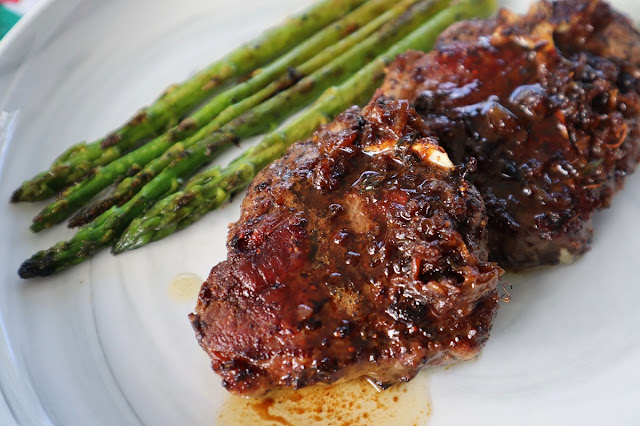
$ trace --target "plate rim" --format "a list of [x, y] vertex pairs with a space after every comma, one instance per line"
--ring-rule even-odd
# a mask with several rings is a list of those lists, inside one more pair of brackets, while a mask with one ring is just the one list
[[[0, 309], [0, 364], [2, 368], [0, 373], [6, 380], [0, 380], [0, 418], [3, 424], [25, 424], [52, 425], [53, 423], [47, 414], [41, 401], [36, 395], [27, 374], [26, 376], [17, 363], [15, 352], [7, 335], [4, 314]], [[33, 26], [45, 13], [56, 6], [56, 2], [52, 0], [42, 0], [18, 21], [0, 41], [0, 59], [4, 56], [30, 32], [34, 31]], [[7, 101], [13, 93], [13, 83], [22, 66], [30, 56], [26, 56], [19, 62], [14, 70], [8, 74], [8, 81], [7, 90], [0, 100], [0, 176], [4, 170], [7, 151], [11, 141], [11, 136], [4, 134], [6, 124], [3, 119], [4, 114], [9, 112], [5, 109]]]
[[[12, 417], [6, 419], [17, 424], [53, 424], [42, 403], [32, 386], [32, 376], [23, 374], [27, 372], [16, 359], [19, 354], [15, 350], [6, 332], [5, 314], [0, 309], [0, 371], [0, 377], [4, 375], [10, 379], [8, 383], [0, 379], [0, 398], [4, 398], [8, 412]], [[39, 4], [12, 29], [0, 43], [0, 58], [15, 49], [20, 43], [39, 29], [31, 27], [41, 19], [47, 20], [42, 14], [59, 8], [68, 3], [59, 1], [60, 5], [55, 5], [55, 0], [42, 0]], [[0, 122], [0, 177], [7, 164], [6, 150], [13, 141], [11, 135], [7, 138], [2, 138], [2, 122]], [[9, 83], [19, 76], [21, 67], [30, 60], [30, 55], [26, 55], [16, 63], [16, 68], [7, 74]], [[0, 97], [0, 114], [4, 111], [7, 101], [15, 91], [13, 85], [9, 84], [6, 93]], [[4, 425], [3, 408], [2, 401], [0, 401], [0, 423]], [[26, 395], [23, 390], [29, 390], [30, 394]], [[11, 385], [17, 383], [21, 384], [15, 387]], [[2, 283], [3, 287], [7, 288], [6, 283]], [[7, 399], [7, 395], [11, 395], [11, 399]]]
[[32, 22], [38, 18], [44, 11], [56, 3], [54, 0], [42, 0], [32, 7], [9, 31], [0, 41], [0, 57], [8, 50], [15, 41], [17, 39], [22, 35], [24, 31], [30, 27]]

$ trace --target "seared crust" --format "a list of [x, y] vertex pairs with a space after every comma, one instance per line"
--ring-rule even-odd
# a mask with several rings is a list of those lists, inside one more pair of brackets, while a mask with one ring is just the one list
[[486, 340], [497, 306], [496, 283], [502, 270], [487, 261], [486, 214], [479, 194], [452, 165], [435, 140], [427, 137], [423, 122], [406, 103], [377, 98], [362, 112], [353, 107], [308, 140], [294, 144], [285, 156], [257, 175], [243, 203], [241, 219], [230, 227], [228, 259], [214, 267], [201, 291], [195, 313], [190, 317], [200, 343], [211, 357], [213, 369], [222, 376], [226, 389], [239, 394], [258, 394], [277, 386], [299, 387], [368, 375], [384, 385], [413, 378], [421, 366], [474, 357]]
[[382, 92], [394, 98], [410, 100], [425, 120], [427, 126], [457, 164], [476, 159], [479, 170], [470, 178], [480, 191], [488, 209], [491, 259], [506, 267], [519, 268], [558, 263], [583, 253], [590, 248], [593, 212], [610, 204], [613, 194], [620, 189], [626, 175], [634, 170], [640, 158], [640, 70], [640, 35], [628, 19], [613, 11], [606, 3], [594, 0], [570, 0], [558, 2], [543, 1], [533, 5], [529, 15], [522, 17], [503, 10], [494, 20], [461, 23], [446, 32], [435, 50], [428, 55], [411, 52], [399, 58], [390, 68]]

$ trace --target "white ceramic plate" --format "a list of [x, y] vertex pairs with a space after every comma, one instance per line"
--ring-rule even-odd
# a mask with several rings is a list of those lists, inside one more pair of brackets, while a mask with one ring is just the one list
[[[0, 423], [85, 425], [96, 424], [212, 425], [226, 396], [194, 338], [187, 316], [195, 300], [177, 301], [168, 288], [171, 277], [187, 271], [205, 278], [211, 266], [225, 257], [226, 224], [238, 217], [239, 200], [207, 217], [184, 232], [119, 258], [104, 252], [84, 264], [45, 280], [20, 281], [15, 274], [20, 263], [35, 251], [72, 235], [62, 227], [34, 236], [27, 229], [31, 218], [43, 205], [8, 205], [9, 193], [25, 179], [45, 168], [64, 147], [79, 140], [93, 140], [120, 124], [140, 106], [148, 103], [168, 84], [180, 80], [266, 27], [307, 6], [309, 0], [235, 0], [232, 5], [220, 0], [109, 0], [48, 0], [24, 20], [0, 44], [0, 362], [0, 387], [7, 403], [0, 402]], [[431, 372], [432, 425], [583, 424], [640, 425], [640, 343], [640, 282], [636, 268], [640, 260], [640, 173], [628, 179], [626, 188], [615, 200], [614, 207], [597, 216], [594, 249], [574, 265], [551, 268], [512, 279], [512, 302], [502, 304], [491, 338], [479, 360], [448, 369]], [[634, 0], [613, 2], [640, 18], [640, 5]], [[504, 4], [523, 11], [527, 4], [513, 0]], [[234, 149], [222, 161], [238, 154]]]

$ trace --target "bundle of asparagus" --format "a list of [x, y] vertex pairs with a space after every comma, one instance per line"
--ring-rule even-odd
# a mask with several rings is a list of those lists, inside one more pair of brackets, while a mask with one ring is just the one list
[[[250, 112], [259, 108], [267, 115], [272, 115], [276, 104], [281, 103], [290, 108], [296, 108], [294, 104], [283, 101], [285, 94], [279, 95], [280, 102], [272, 100], [265, 106], [260, 104], [296, 83], [305, 76], [313, 78], [319, 77], [314, 72], [357, 44], [362, 42], [384, 23], [406, 11], [416, 0], [404, 1], [367, 25], [363, 25], [394, 4], [395, 0], [371, 0], [346, 17], [320, 32], [262, 70], [254, 77], [220, 94], [173, 129], [138, 149], [96, 170], [93, 177], [85, 180], [65, 190], [56, 201], [48, 206], [35, 218], [31, 230], [37, 232], [66, 218], [77, 209], [124, 174], [134, 175], [123, 180], [108, 198], [82, 210], [70, 222], [71, 226], [84, 225], [112, 206], [123, 204], [184, 151], [216, 132], [224, 125], [242, 115], [236, 122], [226, 127], [242, 129], [244, 138], [259, 133], [260, 125], [269, 124], [270, 116], [264, 117], [264, 122], [254, 123], [262, 117]], [[289, 98], [303, 100], [296, 93], [304, 92], [306, 85], [300, 84], [286, 93]], [[341, 36], [359, 26], [364, 26], [340, 41]], [[347, 75], [347, 70], [337, 69], [336, 74]], [[137, 173], [131, 172], [134, 167], [143, 168]], [[309, 82], [319, 88], [322, 82]]]
[[[72, 222], [86, 224], [68, 241], [59, 243], [24, 262], [19, 271], [21, 277], [45, 276], [85, 260], [103, 246], [114, 244], [113, 253], [119, 253], [155, 241], [189, 225], [206, 213], [218, 207], [248, 184], [259, 170], [283, 154], [291, 143], [310, 136], [317, 126], [328, 121], [352, 104], [366, 102], [383, 78], [384, 67], [399, 54], [409, 49], [429, 50], [438, 34], [454, 21], [475, 16], [486, 16], [494, 10], [496, 0], [405, 0], [394, 6], [395, 1], [371, 0], [367, 2], [346, 2], [352, 12], [324, 29], [266, 67], [252, 78], [218, 95], [202, 108], [163, 135], [121, 157], [104, 159], [115, 154], [114, 146], [108, 146], [101, 155], [94, 155], [93, 169], [88, 178], [63, 192], [58, 200], [47, 207], [37, 217], [31, 229], [37, 231], [60, 221], [108, 185], [134, 169], [142, 169], [139, 173], [122, 181], [111, 196], [84, 210]], [[181, 180], [194, 174], [223, 148], [242, 139], [274, 129], [279, 123], [316, 99], [315, 103], [293, 122], [266, 136], [260, 144], [248, 150], [226, 167], [216, 167], [194, 176], [179, 193]], [[81, 163], [89, 150], [83, 146], [69, 150], [51, 169], [63, 169], [73, 162]], [[40, 176], [34, 182], [39, 194], [56, 191], [55, 186], [43, 185]], [[336, 6], [336, 1], [326, 1], [311, 11], [322, 16], [322, 10]], [[120, 153], [136, 145], [128, 135], [128, 142], [118, 146]], [[19, 195], [37, 191], [26, 191], [26, 182]], [[72, 171], [65, 175], [67, 179], [79, 173]], [[49, 179], [59, 185], [60, 180]]]
[[169, 128], [192, 108], [205, 100], [222, 86], [235, 78], [240, 77], [267, 63], [292, 48], [298, 43], [367, 0], [324, 0], [311, 9], [297, 17], [291, 18], [284, 23], [232, 52], [209, 66], [192, 78], [179, 85], [171, 87], [152, 105], [142, 109], [127, 123], [105, 137], [90, 144], [81, 143], [71, 147], [55, 160], [49, 169], [23, 184], [12, 196], [12, 201], [32, 201], [43, 200], [55, 195], [58, 191], [82, 178], [97, 166], [107, 164], [120, 156], [143, 139], [156, 135]]

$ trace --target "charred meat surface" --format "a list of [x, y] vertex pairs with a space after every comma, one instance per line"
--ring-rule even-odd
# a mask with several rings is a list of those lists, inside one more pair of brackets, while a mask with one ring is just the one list
[[259, 394], [273, 387], [300, 387], [366, 375], [385, 385], [412, 378], [423, 365], [468, 359], [476, 355], [487, 338], [497, 306], [496, 284], [502, 270], [487, 260], [486, 214], [479, 192], [464, 179], [465, 170], [456, 169], [407, 102], [377, 97], [362, 111], [352, 108], [316, 132], [311, 139], [293, 145], [284, 157], [260, 173], [247, 191], [239, 221], [231, 225], [228, 241], [228, 259], [215, 266], [202, 288], [192, 321], [199, 343], [211, 357], [213, 369], [222, 376], [226, 389], [243, 395]]
[[614, 193], [622, 186], [625, 176], [634, 170], [640, 158], [640, 70], [640, 35], [630, 22], [603, 2], [595, 0], [569, 0], [555, 2], [543, 1], [534, 5], [525, 17], [502, 10], [495, 19], [458, 23], [443, 34], [436, 49], [428, 54], [409, 52], [392, 64], [382, 90], [385, 95], [398, 99], [409, 99], [424, 119], [431, 136], [437, 138], [456, 164], [477, 161], [477, 172], [469, 177], [483, 196], [489, 216], [490, 259], [505, 267], [524, 268], [569, 260], [589, 250], [592, 234], [592, 216], [596, 210], [609, 206]]

